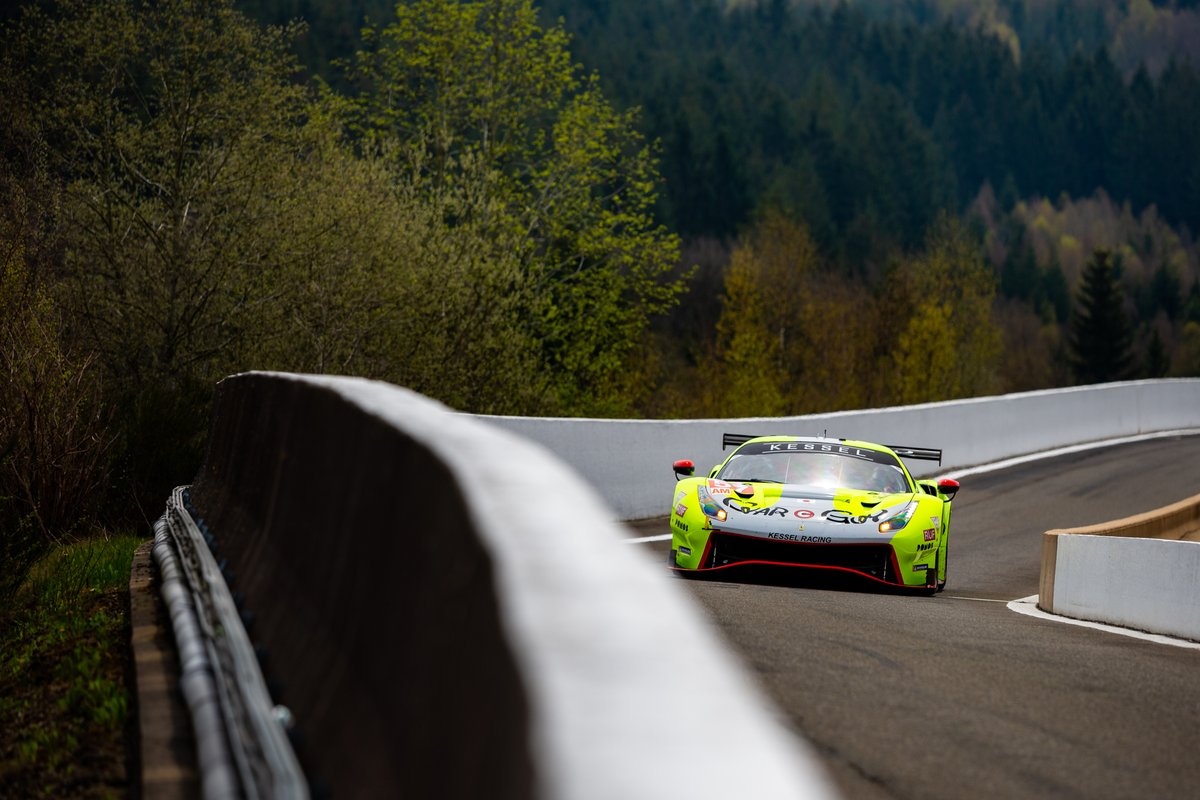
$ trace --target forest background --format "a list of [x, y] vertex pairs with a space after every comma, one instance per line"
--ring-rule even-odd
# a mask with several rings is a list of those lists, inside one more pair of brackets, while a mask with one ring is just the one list
[[673, 417], [803, 414], [1139, 377], [1200, 375], [1200, 89], [1200, 16], [1195, 3], [1136, 0], [840, 2], [633, 0], [326, 1], [316, 0], [59, 0], [7, 11], [0, 58], [0, 352], [6, 381], [0, 389], [0, 557], [9, 589], [44, 548], [100, 529], [149, 523], [172, 486], [190, 481], [200, 460], [214, 382], [246, 368], [342, 373], [391, 380], [471, 413]]

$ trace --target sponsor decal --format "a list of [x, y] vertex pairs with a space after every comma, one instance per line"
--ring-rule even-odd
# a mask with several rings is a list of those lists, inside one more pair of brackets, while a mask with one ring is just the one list
[[682, 502], [686, 495], [686, 490], [680, 490], [676, 495], [674, 500], [674, 504], [678, 504]]
[[800, 535], [789, 533], [776, 533], [772, 532], [767, 534], [767, 538], [776, 540], [791, 541], [805, 543], [816, 543], [827, 544], [832, 542], [832, 537], [822, 536]]
[[735, 502], [734, 498], [726, 498], [723, 502], [728, 507], [745, 515], [773, 517], [783, 517], [787, 515], [787, 509], [780, 507], [774, 507], [754, 509], [747, 507]]
[[806, 509], [799, 509], [794, 512], [794, 517], [801, 519], [812, 519], [815, 515], [813, 511]]
[[927, 564], [914, 564], [911, 571], [918, 572], [923, 572], [928, 571], [929, 567]]
[[931, 522], [936, 530], [941, 527], [941, 517], [931, 517]]
[[782, 453], [803, 453], [826, 454], [863, 460], [898, 467], [898, 459], [890, 454], [879, 451], [829, 442], [813, 442], [795, 441], [793, 442], [765, 442], [747, 443], [738, 448], [737, 453], [743, 455]]
[[869, 521], [874, 522], [879, 522], [889, 513], [894, 511], [894, 507], [889, 507], [865, 516], [854, 516], [840, 510], [833, 509], [822, 512], [821, 516], [828, 521], [836, 523], [847, 524], [863, 524]]
[[687, 507], [681, 503], [675, 507], [675, 511], [676, 515], [680, 517], [684, 516], [687, 510]]
[[733, 488], [732, 484], [723, 481], [709, 480], [707, 486], [710, 493], [714, 495], [727, 495], [733, 493]]
[[831, 453], [869, 460], [874, 460], [879, 454], [874, 451], [866, 450], [859, 448], [840, 445], [806, 442], [780, 442], [765, 444], [763, 452], [810, 452]]
[[689, 526], [677, 518], [672, 518], [671, 525], [675, 528], [680, 531], [685, 533], [689, 531]]
[[690, 556], [692, 552], [688, 547], [682, 546], [678, 548], [678, 551], [681, 555]]
[[938, 532], [934, 529], [927, 529], [923, 531], [924, 539], [926, 542], [935, 541]]

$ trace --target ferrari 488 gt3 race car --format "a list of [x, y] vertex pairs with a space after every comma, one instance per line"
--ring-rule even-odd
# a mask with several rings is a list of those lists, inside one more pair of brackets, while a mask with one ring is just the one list
[[915, 481], [900, 457], [941, 461], [941, 450], [892, 446], [840, 439], [724, 434], [723, 449], [733, 444], [737, 448], [705, 478], [694, 477], [694, 463], [680, 460], [673, 465], [678, 480], [670, 514], [672, 534], [670, 565], [679, 570], [717, 570], [744, 564], [774, 564], [836, 570], [852, 573], [886, 584], [932, 593], [945, 587], [951, 502], [960, 485], [951, 479]]

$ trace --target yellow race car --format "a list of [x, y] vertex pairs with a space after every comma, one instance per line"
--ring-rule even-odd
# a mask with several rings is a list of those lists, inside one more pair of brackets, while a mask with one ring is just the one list
[[677, 483], [670, 513], [672, 540], [669, 562], [677, 570], [712, 571], [750, 564], [782, 565], [842, 571], [890, 585], [932, 594], [945, 588], [951, 503], [960, 486], [954, 479], [914, 480], [901, 458], [941, 460], [941, 450], [892, 446], [841, 439], [724, 434], [723, 448], [733, 445], [736, 449], [706, 477], [694, 477], [694, 462], [685, 460], [674, 462]]

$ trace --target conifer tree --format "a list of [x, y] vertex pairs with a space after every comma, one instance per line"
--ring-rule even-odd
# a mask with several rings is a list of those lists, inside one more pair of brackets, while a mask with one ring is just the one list
[[1152, 331], [1147, 349], [1146, 366], [1146, 377], [1153, 378], [1160, 378], [1166, 375], [1170, 366], [1170, 362], [1162, 338], [1157, 329]]
[[1124, 308], [1124, 294], [1117, 280], [1109, 252], [1105, 250], [1096, 250], [1086, 266], [1071, 317], [1069, 342], [1071, 366], [1077, 381], [1082, 384], [1103, 383], [1130, 377], [1132, 364], [1132, 326]]

